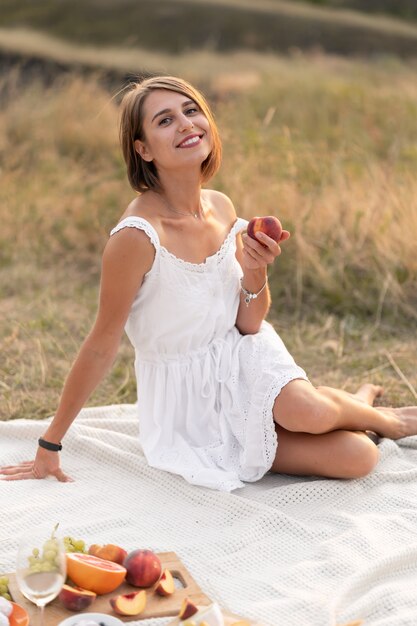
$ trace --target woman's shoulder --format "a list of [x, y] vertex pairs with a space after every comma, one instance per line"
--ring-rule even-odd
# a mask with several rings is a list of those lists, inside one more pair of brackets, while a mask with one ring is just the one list
[[230, 198], [225, 194], [219, 191], [211, 189], [204, 189], [202, 197], [216, 213], [216, 216], [219, 220], [224, 222], [229, 225], [233, 224], [236, 220], [237, 217], [235, 208]]
[[147, 211], [141, 209], [142, 202], [138, 202], [139, 197], [133, 200], [128, 206], [110, 233], [110, 237], [104, 251], [104, 256], [111, 257], [128, 256], [139, 259], [147, 265], [151, 265], [155, 254], [155, 250], [159, 245], [159, 239], [157, 231], [151, 221], [148, 219], [149, 215]]
[[143, 194], [136, 197], [129, 203], [124, 212], [119, 219], [119, 224], [123, 221], [128, 218], [136, 218], [143, 219], [152, 223], [155, 219], [156, 211], [151, 198], [144, 199]]

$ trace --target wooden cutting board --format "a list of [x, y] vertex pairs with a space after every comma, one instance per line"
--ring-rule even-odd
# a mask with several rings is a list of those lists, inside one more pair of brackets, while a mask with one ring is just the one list
[[[183, 599], [188, 597], [194, 604], [204, 606], [211, 604], [210, 598], [204, 594], [183, 563], [174, 552], [156, 553], [161, 561], [163, 570], [168, 568], [175, 580], [176, 590], [172, 596], [162, 597], [154, 592], [155, 585], [147, 590], [147, 601], [145, 610], [139, 616], [117, 616], [122, 621], [126, 622], [154, 617], [168, 617], [178, 615]], [[111, 593], [98, 596], [91, 606], [83, 612], [98, 612], [115, 615], [109, 603], [109, 598], [122, 594], [132, 593], [132, 591], [139, 590], [125, 582]], [[15, 575], [12, 573], [7, 575], [9, 579], [9, 589], [13, 600], [25, 608], [30, 616], [31, 624], [35, 624], [37, 607], [22, 595], [17, 585]], [[62, 620], [74, 613], [64, 608], [60, 600], [56, 599], [45, 607], [45, 626], [56, 626]]]
[[[242, 621], [245, 625], [252, 626], [263, 626], [259, 622], [255, 622], [229, 613], [225, 611], [222, 611], [225, 622], [225, 626], [232, 626], [237, 623], [242, 623]], [[168, 626], [181, 626], [181, 622], [177, 617], [171, 622], [169, 622]]]

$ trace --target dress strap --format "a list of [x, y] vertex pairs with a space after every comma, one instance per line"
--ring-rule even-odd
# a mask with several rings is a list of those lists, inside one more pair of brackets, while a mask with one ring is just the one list
[[232, 228], [233, 231], [237, 233], [246, 228], [249, 222], [249, 221], [243, 218], [239, 217], [238, 217]]
[[135, 216], [128, 216], [122, 220], [111, 230], [110, 235], [111, 236], [123, 229], [127, 227], [132, 228], [136, 228], [145, 232], [148, 236], [157, 251], [160, 247], [160, 242], [158, 234], [154, 227], [145, 219], [141, 217]]

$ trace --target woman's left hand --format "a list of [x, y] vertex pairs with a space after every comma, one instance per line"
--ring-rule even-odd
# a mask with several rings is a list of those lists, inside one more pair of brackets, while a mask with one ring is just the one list
[[256, 232], [256, 240], [249, 236], [248, 236], [246, 232], [242, 234], [243, 248], [243, 261], [246, 268], [250, 270], [265, 268], [274, 262], [276, 257], [281, 254], [281, 249], [280, 244], [290, 237], [290, 232], [286, 230], [283, 230], [279, 241], [277, 242], [261, 231]]

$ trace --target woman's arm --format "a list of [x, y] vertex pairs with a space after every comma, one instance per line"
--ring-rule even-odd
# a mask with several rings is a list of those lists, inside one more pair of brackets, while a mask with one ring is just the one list
[[[99, 305], [97, 316], [91, 331], [83, 343], [66, 380], [55, 416], [41, 437], [52, 443], [59, 443], [91, 394], [107, 373], [115, 359], [126, 321], [133, 301], [142, 283], [144, 275], [151, 267], [154, 256], [154, 249], [145, 233], [136, 229], [126, 228], [113, 235], [108, 242], [103, 255]], [[5, 475], [5, 479], [42, 478], [51, 474], [63, 481], [70, 480], [60, 469], [58, 453], [49, 451], [39, 447], [35, 461], [21, 464], [12, 468], [2, 468], [0, 472]]]
[[240, 303], [236, 320], [236, 325], [241, 334], [252, 334], [257, 333], [270, 308], [271, 300], [269, 288], [267, 281], [267, 266], [275, 261], [276, 257], [281, 254], [280, 243], [289, 238], [290, 232], [283, 230], [279, 244], [263, 233], [256, 232], [257, 240], [250, 237], [245, 233], [237, 237], [237, 247], [236, 256], [243, 270], [242, 286], [249, 292], [256, 294], [262, 290], [258, 297], [251, 300], [246, 304], [244, 291], [240, 295]]

